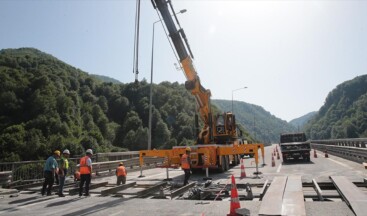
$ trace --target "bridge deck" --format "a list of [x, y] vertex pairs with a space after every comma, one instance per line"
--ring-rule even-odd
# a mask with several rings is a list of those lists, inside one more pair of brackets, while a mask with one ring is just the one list
[[301, 176], [281, 176], [279, 177], [275, 177], [273, 181], [265, 195], [262, 201], [261, 206], [259, 211], [259, 215], [306, 215], [303, 190]]
[[343, 197], [346, 203], [350, 204], [349, 205], [357, 216], [362, 215], [366, 215], [367, 209], [367, 194], [362, 191], [355, 185], [351, 182], [344, 176], [330, 176], [330, 178], [333, 182], [335, 186]]
[[262, 200], [261, 207], [260, 205], [259, 215], [281, 215], [282, 211], [283, 195], [287, 180], [287, 176], [278, 176], [280, 177], [275, 177]]
[[302, 183], [301, 176], [288, 176], [287, 181], [286, 187], [284, 193], [283, 198], [282, 211], [282, 215], [306, 215], [306, 213], [304, 201], [304, 196], [302, 187]]

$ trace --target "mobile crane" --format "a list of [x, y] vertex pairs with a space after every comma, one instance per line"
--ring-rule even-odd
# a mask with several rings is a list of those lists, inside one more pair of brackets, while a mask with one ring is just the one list
[[[256, 166], [258, 163], [258, 150], [261, 149], [262, 157], [264, 159], [264, 144], [244, 144], [238, 135], [239, 131], [235, 121], [235, 115], [230, 112], [219, 114], [213, 116], [210, 102], [211, 92], [203, 87], [193, 63], [193, 55], [184, 31], [181, 27], [171, 2], [170, 0], [151, 0], [154, 8], [159, 11], [167, 29], [178, 56], [186, 78], [185, 87], [195, 98], [200, 117], [203, 123], [203, 127], [201, 131], [197, 131], [197, 138], [195, 146], [190, 146], [192, 150], [190, 154], [191, 158], [191, 165], [192, 169], [200, 169], [204, 168], [217, 169], [221, 171], [225, 171], [229, 169], [230, 164], [237, 165], [240, 163], [240, 155], [247, 154], [254, 154]], [[144, 150], [140, 151], [140, 165], [143, 165], [144, 157], [151, 156], [163, 157], [165, 159], [162, 167], [176, 167], [180, 166], [180, 158], [185, 152], [186, 146], [176, 146], [169, 150]], [[196, 113], [195, 118], [196, 128], [199, 128], [198, 116]]]

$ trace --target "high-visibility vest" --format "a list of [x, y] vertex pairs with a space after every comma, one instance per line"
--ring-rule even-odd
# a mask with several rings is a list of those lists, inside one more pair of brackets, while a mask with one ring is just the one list
[[90, 174], [90, 169], [88, 165], [87, 164], [87, 160], [90, 158], [87, 156], [83, 157], [80, 160], [80, 174]]
[[190, 165], [189, 163], [188, 156], [187, 154], [183, 154], [181, 158], [181, 168], [184, 169], [190, 169]]
[[119, 166], [117, 169], [117, 176], [126, 176], [126, 171], [124, 166]]
[[68, 159], [63, 157], [61, 157], [61, 162], [60, 160], [61, 164], [60, 167], [63, 166], [63, 170], [64, 169], [68, 170], [69, 166]]

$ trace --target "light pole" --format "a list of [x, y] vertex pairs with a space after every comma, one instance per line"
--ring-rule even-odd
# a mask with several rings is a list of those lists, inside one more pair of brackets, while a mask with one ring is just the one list
[[[159, 22], [161, 22], [161, 20], [156, 20], [158, 21], [153, 22], [152, 41], [151, 60], [151, 74], [150, 87], [150, 91], [149, 110], [149, 121], [148, 125], [149, 129], [148, 136], [148, 150], [151, 150], [151, 143], [152, 119], [152, 98], [153, 92], [152, 94], [153, 80], [153, 71], [154, 53], [154, 42], [155, 28], [155, 24]], [[184, 13], [188, 10], [184, 9], [183, 9], [176, 13], [177, 14]]]
[[233, 93], [236, 91], [244, 89], [247, 89], [247, 87], [243, 87], [241, 88], [240, 88], [232, 90], [232, 113], [234, 113], [233, 106]]

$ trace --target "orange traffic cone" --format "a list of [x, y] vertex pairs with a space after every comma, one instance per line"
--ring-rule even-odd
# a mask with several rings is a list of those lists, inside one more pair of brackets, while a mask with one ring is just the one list
[[314, 151], [314, 158], [317, 158], [317, 154], [315, 148]]
[[326, 149], [325, 152], [325, 158], [328, 158], [328, 154]]
[[240, 177], [241, 179], [246, 177], [245, 167], [244, 164], [243, 159], [241, 159], [241, 176]]
[[236, 213], [236, 209], [240, 208], [240, 204], [239, 200], [238, 193], [236, 185], [234, 176], [232, 174], [231, 178], [232, 182], [231, 191], [231, 198], [230, 209], [230, 213], [226, 215], [229, 216], [238, 216], [240, 215]]
[[280, 158], [278, 151], [277, 154], [277, 160], [281, 159]]
[[275, 163], [274, 156], [272, 156], [272, 167], [275, 167]]

